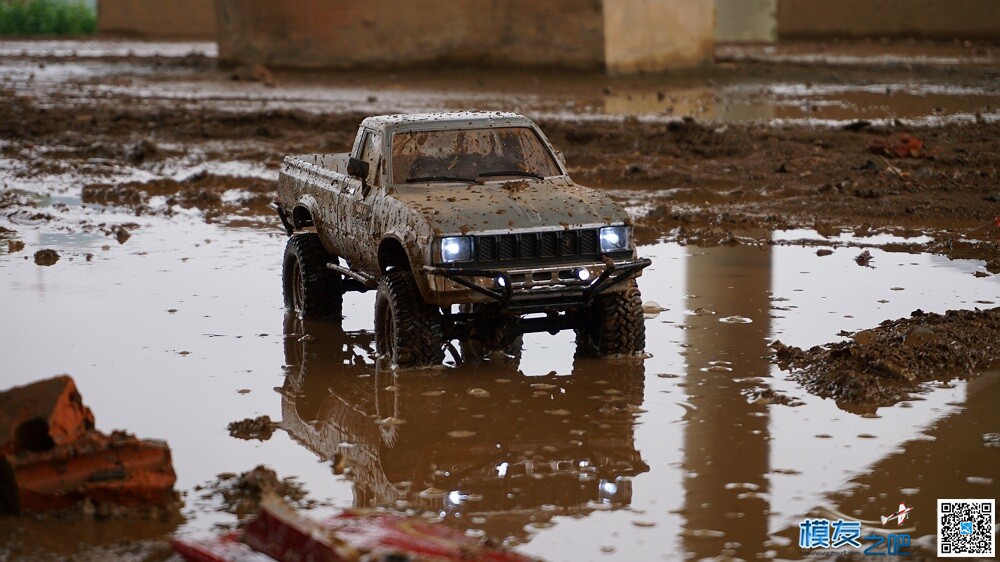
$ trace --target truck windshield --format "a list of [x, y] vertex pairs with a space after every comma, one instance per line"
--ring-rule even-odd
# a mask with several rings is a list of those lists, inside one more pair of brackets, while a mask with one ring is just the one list
[[477, 129], [403, 132], [395, 133], [392, 140], [392, 177], [395, 184], [429, 181], [475, 181], [482, 177], [522, 176], [539, 178], [562, 174], [553, 156], [530, 127], [506, 127]]

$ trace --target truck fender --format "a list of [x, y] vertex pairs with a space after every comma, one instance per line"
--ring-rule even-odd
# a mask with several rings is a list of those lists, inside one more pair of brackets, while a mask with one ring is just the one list
[[428, 300], [431, 292], [427, 277], [421, 270], [423, 260], [412, 255], [414, 249], [412, 244], [408, 246], [404, 241], [404, 237], [394, 232], [386, 235], [379, 244], [377, 256], [378, 256], [379, 278], [391, 268], [404, 268], [412, 272], [419, 291], [424, 299]]
[[312, 195], [303, 195], [291, 210], [291, 220], [294, 227], [298, 229], [309, 226], [316, 226], [316, 221], [318, 205], [315, 199]]

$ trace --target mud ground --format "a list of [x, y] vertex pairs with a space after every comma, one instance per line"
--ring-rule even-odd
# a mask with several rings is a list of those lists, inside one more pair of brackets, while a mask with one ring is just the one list
[[[740, 242], [739, 231], [810, 228], [827, 235], [849, 229], [859, 236], [888, 231], [905, 236], [929, 235], [932, 239], [920, 248], [955, 257], [993, 259], [999, 254], [994, 219], [1000, 212], [1000, 178], [995, 157], [1000, 121], [978, 111], [970, 122], [933, 125], [902, 120], [851, 120], [818, 126], [784, 125], [778, 122], [733, 123], [705, 121], [688, 114], [655, 121], [632, 116], [608, 120], [578, 119], [572, 114], [535, 116], [556, 146], [565, 152], [573, 177], [583, 184], [628, 193], [644, 210], [636, 216], [644, 240], [663, 238], [702, 245]], [[59, 89], [44, 96], [27, 95], [0, 83], [0, 134], [3, 157], [24, 166], [16, 173], [25, 180], [41, 174], [83, 173], [83, 202], [129, 206], [142, 215], [149, 196], [166, 195], [169, 202], [209, 210], [207, 219], [219, 216], [220, 190], [232, 182], [198, 169], [186, 177], [127, 182], [99, 180], [117, 163], [149, 170], [169, 160], [237, 161], [276, 170], [283, 154], [344, 151], [350, 147], [356, 126], [367, 112], [319, 113], [288, 108], [232, 108], [206, 102], [181, 110], [172, 103], [153, 103], [144, 95], [117, 94], [111, 99], [89, 100], [84, 107]], [[889, 158], [870, 149], [872, 143], [894, 143], [905, 133], [923, 142], [921, 158]], [[265, 213], [271, 182], [249, 177], [244, 183], [254, 196], [228, 212]], [[224, 84], [228, 76], [199, 58], [199, 83]], [[996, 69], [968, 68], [969, 80], [998, 78]], [[191, 60], [154, 60], [146, 65], [189, 68]], [[865, 70], [838, 70], [834, 80], [849, 80]], [[947, 68], [950, 82], [967, 69]], [[932, 80], [936, 72], [925, 69], [920, 77]], [[761, 72], [761, 63], [743, 63]], [[155, 78], [144, 87], [156, 87]], [[803, 72], [793, 67], [790, 76]]]
[[876, 327], [849, 335], [850, 340], [804, 350], [778, 342], [772, 343], [777, 359], [784, 368], [791, 369], [796, 379], [813, 394], [832, 398], [856, 411], [873, 411], [879, 406], [888, 406], [911, 397], [909, 393], [919, 390], [920, 384], [933, 380], [946, 383], [957, 378], [973, 377], [1000, 359], [1000, 307], [987, 310], [969, 310], [950, 311], [945, 314], [926, 313], [918, 309], [908, 318], [886, 321]]

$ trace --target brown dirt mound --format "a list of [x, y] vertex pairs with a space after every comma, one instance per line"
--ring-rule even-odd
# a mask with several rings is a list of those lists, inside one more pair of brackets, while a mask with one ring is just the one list
[[909, 318], [885, 321], [875, 328], [854, 333], [851, 340], [818, 346], [805, 350], [775, 342], [776, 360], [782, 368], [791, 371], [794, 377], [811, 393], [837, 400], [845, 409], [854, 410], [890, 405], [907, 398], [908, 393], [919, 389], [921, 383], [971, 377], [1000, 359], [1000, 307], [987, 310], [960, 310], [937, 314], [915, 310]]
[[273, 422], [269, 416], [264, 415], [253, 419], [249, 418], [243, 420], [232, 422], [228, 425], [230, 436], [246, 440], [256, 439], [263, 441], [269, 440], [278, 424]]
[[205, 490], [209, 492], [202, 497], [218, 496], [222, 502], [221, 510], [236, 515], [241, 520], [258, 512], [264, 497], [272, 493], [286, 500], [298, 508], [311, 508], [315, 502], [306, 501], [307, 491], [292, 476], [280, 480], [275, 471], [265, 466], [258, 466], [252, 470], [237, 475], [233, 473], [224, 473], [217, 475], [217, 480], [206, 485], [195, 487], [196, 491]]

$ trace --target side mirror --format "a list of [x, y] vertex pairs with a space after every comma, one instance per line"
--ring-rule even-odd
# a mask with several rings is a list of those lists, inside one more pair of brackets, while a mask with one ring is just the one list
[[364, 161], [350, 156], [347, 166], [347, 172], [349, 176], [364, 180], [367, 178], [369, 171], [369, 164]]
[[563, 152], [559, 150], [555, 150], [555, 155], [557, 159], [564, 168], [566, 167], [566, 161], [565, 156]]

